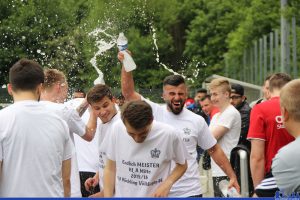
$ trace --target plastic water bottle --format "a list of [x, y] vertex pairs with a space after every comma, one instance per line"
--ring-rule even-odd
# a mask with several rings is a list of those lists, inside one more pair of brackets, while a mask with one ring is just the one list
[[124, 64], [125, 71], [129, 72], [135, 69], [136, 69], [136, 65], [133, 59], [126, 51], [126, 50], [128, 47], [128, 41], [123, 32], [119, 33], [119, 36], [117, 40], [117, 45], [119, 49], [124, 55], [123, 66]]
[[219, 182], [219, 188], [224, 196], [225, 197], [241, 197], [241, 196], [234, 187], [230, 187], [232, 188], [228, 189], [229, 182], [227, 180], [223, 180]]

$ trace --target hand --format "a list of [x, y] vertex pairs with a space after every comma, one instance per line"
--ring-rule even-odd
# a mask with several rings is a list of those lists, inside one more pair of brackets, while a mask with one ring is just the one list
[[99, 182], [98, 178], [92, 177], [94, 178], [89, 178], [85, 181], [84, 185], [87, 192], [88, 190], [90, 193], [91, 188], [94, 188]]
[[228, 188], [234, 187], [236, 189], [239, 194], [240, 192], [240, 187], [236, 178], [231, 178], [229, 183]]
[[170, 182], [165, 181], [163, 182], [162, 182], [156, 190], [151, 196], [154, 197], [168, 197], [168, 195], [172, 186], [172, 183]]
[[101, 191], [96, 193], [89, 196], [87, 197], [91, 198], [95, 198], [104, 197], [103, 190]]
[[[124, 53], [120, 51], [118, 52], [118, 56], [117, 56], [119, 61], [122, 63], [123, 63], [124, 57]], [[131, 56], [132, 56], [132, 53], [128, 50], [126, 48], [126, 52]]]

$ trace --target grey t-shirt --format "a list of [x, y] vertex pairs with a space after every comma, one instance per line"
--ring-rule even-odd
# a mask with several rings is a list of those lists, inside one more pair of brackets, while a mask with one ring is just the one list
[[279, 188], [285, 195], [289, 195], [294, 192], [300, 192], [300, 157], [300, 138], [299, 136], [296, 140], [281, 148], [273, 160], [272, 165], [272, 172]]

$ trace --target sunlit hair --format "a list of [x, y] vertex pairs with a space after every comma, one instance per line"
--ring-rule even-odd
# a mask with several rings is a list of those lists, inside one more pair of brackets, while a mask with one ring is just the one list
[[59, 83], [64, 84], [62, 83], [66, 83], [66, 78], [63, 72], [60, 71], [56, 69], [46, 69], [45, 71], [44, 69], [45, 79], [43, 86], [43, 89], [51, 89], [55, 84]]
[[96, 103], [100, 101], [105, 97], [106, 97], [111, 100], [113, 99], [113, 96], [111, 90], [107, 85], [102, 84], [98, 84], [91, 88], [87, 94], [87, 99], [88, 103], [93, 104], [91, 103]]
[[228, 80], [224, 78], [215, 78], [217, 79], [213, 79], [209, 85], [210, 90], [217, 88], [220, 88], [218, 87], [222, 88], [222, 91], [225, 92], [229, 92], [230, 95], [231, 91], [231, 87], [230, 84]]
[[269, 89], [271, 93], [272, 91], [273, 93], [274, 89], [279, 89], [279, 90], [286, 84], [293, 79], [291, 79], [291, 78], [288, 74], [284, 73], [276, 73], [272, 75], [269, 81]]
[[28, 91], [34, 90], [38, 87], [37, 86], [44, 82], [44, 76], [42, 67], [36, 62], [34, 61], [23, 58], [16, 63], [10, 68], [9, 75], [9, 81], [12, 87], [12, 90], [17, 91], [17, 90]]
[[125, 103], [122, 108], [121, 115], [122, 121], [125, 123], [123, 124], [127, 123], [133, 128], [137, 130], [141, 129], [152, 123], [153, 119], [153, 114], [152, 109], [150, 105], [144, 101], [138, 100], [140, 101], [133, 101]]
[[300, 79], [295, 79], [286, 84], [281, 90], [280, 95], [280, 101], [281, 107], [284, 107], [287, 111], [288, 112], [290, 117], [294, 119], [295, 121], [300, 122], [300, 111], [299, 107], [300, 103]]

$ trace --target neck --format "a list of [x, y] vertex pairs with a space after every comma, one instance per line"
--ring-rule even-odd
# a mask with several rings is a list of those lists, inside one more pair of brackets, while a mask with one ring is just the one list
[[225, 102], [219, 109], [221, 113], [229, 106], [231, 105], [230, 102]]
[[271, 92], [270, 93], [271, 98], [280, 96], [280, 90], [274, 90]]
[[13, 96], [14, 102], [29, 100], [38, 101], [38, 95], [33, 92], [29, 91], [20, 91], [18, 92], [13, 92]]
[[53, 93], [55, 92], [45, 90], [45, 91], [42, 92], [41, 96], [41, 100], [46, 101], [48, 101], [56, 103], [61, 103], [58, 98], [58, 95], [56, 94]]
[[285, 123], [286, 130], [290, 133], [289, 134], [296, 138], [300, 136], [300, 129], [299, 131], [300, 122], [295, 122], [293, 119], [293, 122], [291, 118], [289, 121]]

